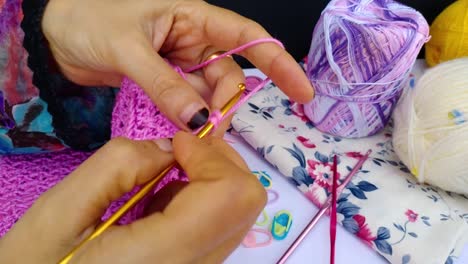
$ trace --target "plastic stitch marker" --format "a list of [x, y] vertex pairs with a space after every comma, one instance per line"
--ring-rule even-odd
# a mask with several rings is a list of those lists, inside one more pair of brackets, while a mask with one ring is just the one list
[[[272, 241], [272, 237], [270, 233], [268, 231], [261, 229], [254, 228], [250, 230], [249, 231], [246, 236], [242, 242], [242, 245], [247, 248], [251, 248], [262, 247], [270, 245]], [[262, 242], [258, 242], [256, 233], [265, 235], [266, 239], [266, 240]]]
[[277, 213], [276, 214], [272, 222], [271, 228], [271, 232], [274, 239], [279, 240], [283, 240], [288, 234], [290, 230], [292, 223], [292, 215], [286, 210], [282, 210]]
[[267, 225], [269, 221], [269, 217], [266, 211], [267, 210], [263, 210], [262, 212], [263, 220], [260, 222], [258, 222], [254, 223], [258, 226], [263, 226]]
[[[275, 202], [279, 199], [279, 195], [276, 191], [269, 189], [271, 190], [267, 190], [268, 200], [267, 204], [271, 204]], [[270, 193], [273, 197], [270, 200]]]
[[266, 189], [270, 189], [272, 185], [272, 179], [270, 175], [265, 171], [252, 171], [252, 173], [256, 175], [258, 179]]

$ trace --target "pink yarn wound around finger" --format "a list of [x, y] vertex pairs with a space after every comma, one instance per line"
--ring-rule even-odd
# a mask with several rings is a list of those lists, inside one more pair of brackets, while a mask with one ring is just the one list
[[[161, 138], [172, 138], [179, 129], [179, 128], [168, 119], [152, 101], [142, 88], [133, 81], [128, 78], [124, 78], [118, 95], [116, 101], [112, 115], [111, 138], [123, 137], [135, 140], [151, 140]], [[256, 40], [245, 44], [237, 48], [227, 52], [217, 57], [185, 70], [165, 60], [177, 72], [184, 78], [186, 74], [202, 68], [218, 60], [230, 55], [240, 52], [253, 46], [265, 43], [274, 43], [284, 49], [283, 45], [278, 40], [270, 38]], [[218, 110], [212, 111], [209, 120], [216, 128], [224, 119], [233, 113], [256, 92], [265, 86], [270, 80], [266, 79], [259, 82], [232, 107], [223, 117]], [[139, 218], [143, 215], [146, 206], [151, 195], [138, 204], [119, 220], [119, 224], [128, 224]], [[178, 169], [172, 169], [156, 187], [151, 194], [153, 195], [171, 181], [188, 181], [186, 174], [182, 171]], [[111, 204], [102, 219], [107, 219], [138, 191], [138, 186], [136, 188]]]

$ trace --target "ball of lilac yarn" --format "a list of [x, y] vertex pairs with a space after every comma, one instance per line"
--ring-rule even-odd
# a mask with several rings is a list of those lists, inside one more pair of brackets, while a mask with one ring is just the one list
[[306, 67], [306, 73], [316, 91], [316, 97], [310, 102], [304, 105], [305, 114], [320, 131], [345, 138], [356, 138], [369, 136], [377, 133], [385, 127], [400, 96], [405, 82], [421, 48], [428, 39], [429, 29], [427, 22], [421, 14], [413, 9], [391, 0], [332, 0], [324, 10], [315, 28]]

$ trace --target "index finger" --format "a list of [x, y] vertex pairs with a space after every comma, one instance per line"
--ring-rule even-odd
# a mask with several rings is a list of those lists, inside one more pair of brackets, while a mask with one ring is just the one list
[[[314, 95], [314, 90], [310, 82], [301, 68], [290, 54], [276, 44], [272, 43], [266, 43], [260, 45], [254, 46], [244, 51], [240, 54], [246, 58], [265, 74], [271, 78], [273, 82], [293, 100], [300, 103], [306, 103], [313, 99]], [[271, 35], [261, 26], [255, 22], [231, 11], [211, 5], [207, 4], [202, 7], [206, 9], [199, 13], [204, 15], [202, 21], [205, 35], [213, 46], [227, 50], [233, 49], [249, 42], [263, 38], [271, 38]]]

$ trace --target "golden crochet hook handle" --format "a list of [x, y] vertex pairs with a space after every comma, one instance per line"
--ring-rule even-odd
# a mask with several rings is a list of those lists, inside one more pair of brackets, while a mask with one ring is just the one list
[[[102, 234], [105, 230], [111, 226], [116, 222], [129, 210], [148, 194], [159, 182], [168, 172], [176, 166], [176, 162], [173, 162], [165, 169], [159, 173], [156, 177], [144, 184], [142, 188], [129, 200], [117, 211], [108, 219], [97, 227], [92, 234], [91, 234], [79, 244], [58, 263], [60, 264], [67, 264], [78, 250], [91, 240]], [[241, 82], [238, 86], [239, 90], [223, 107], [220, 111], [223, 117], [240, 99], [245, 89], [245, 84]], [[202, 138], [209, 134], [214, 127], [213, 123], [209, 122], [197, 133], [197, 137]]]

